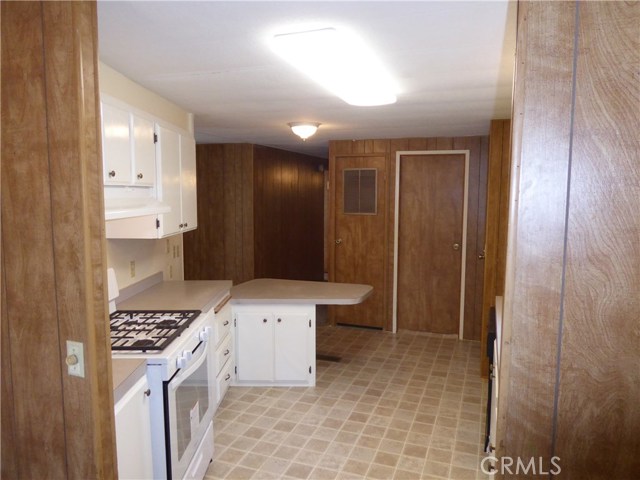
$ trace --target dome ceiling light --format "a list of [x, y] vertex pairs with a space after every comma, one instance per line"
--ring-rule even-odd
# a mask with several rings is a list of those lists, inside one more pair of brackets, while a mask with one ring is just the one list
[[316, 122], [291, 122], [287, 124], [291, 129], [293, 133], [300, 137], [303, 141], [315, 134], [320, 124]]

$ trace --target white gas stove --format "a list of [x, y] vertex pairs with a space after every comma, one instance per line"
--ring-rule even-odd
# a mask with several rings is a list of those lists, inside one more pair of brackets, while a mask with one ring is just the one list
[[117, 310], [110, 313], [112, 353], [113, 358], [138, 358], [146, 360], [151, 424], [153, 472], [154, 479], [202, 479], [213, 455], [213, 415], [216, 407], [215, 388], [216, 379], [213, 344], [214, 310], [203, 312], [196, 310]]

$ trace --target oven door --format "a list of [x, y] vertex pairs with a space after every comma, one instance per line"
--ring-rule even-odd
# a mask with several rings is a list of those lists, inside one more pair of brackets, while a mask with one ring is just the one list
[[169, 479], [182, 479], [212, 419], [215, 402], [214, 393], [215, 383], [211, 379], [215, 378], [213, 371], [213, 357], [210, 352], [210, 344], [206, 340], [201, 342], [192, 353], [192, 357], [184, 367], [178, 370], [170, 380], [164, 383], [165, 436], [167, 459], [167, 471]]

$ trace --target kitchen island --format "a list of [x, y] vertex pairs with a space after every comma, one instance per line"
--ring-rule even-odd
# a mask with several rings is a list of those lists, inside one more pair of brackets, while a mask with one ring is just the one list
[[232, 287], [231, 292], [235, 332], [236, 356], [236, 376], [233, 384], [239, 386], [315, 386], [316, 370], [315, 343], [316, 305], [353, 305], [363, 302], [374, 289], [368, 285], [273, 279], [257, 279]]

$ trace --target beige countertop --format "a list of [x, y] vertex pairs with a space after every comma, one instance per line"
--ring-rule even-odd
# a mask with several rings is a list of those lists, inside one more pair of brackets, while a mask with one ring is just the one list
[[114, 398], [114, 403], [116, 403], [125, 395], [128, 390], [134, 386], [136, 382], [146, 374], [146, 361], [142, 359], [112, 359], [112, 371]]
[[[200, 310], [204, 312], [214, 307], [226, 297], [232, 285], [232, 281], [163, 281], [154, 284], [120, 302], [116, 302], [117, 309], [122, 310]], [[146, 373], [146, 361], [142, 359], [117, 358], [112, 360], [112, 372], [115, 403]]]
[[232, 303], [237, 304], [265, 303], [272, 304], [316, 304], [339, 305], [349, 305], [361, 303], [371, 294], [373, 287], [368, 285], [358, 284], [272, 279], [256, 279], [235, 286], [231, 289]]
[[163, 281], [148, 288], [122, 302], [116, 302], [117, 310], [200, 310], [204, 312], [212, 308], [225, 298], [232, 285], [232, 281], [205, 281], [195, 280], [193, 281]]

